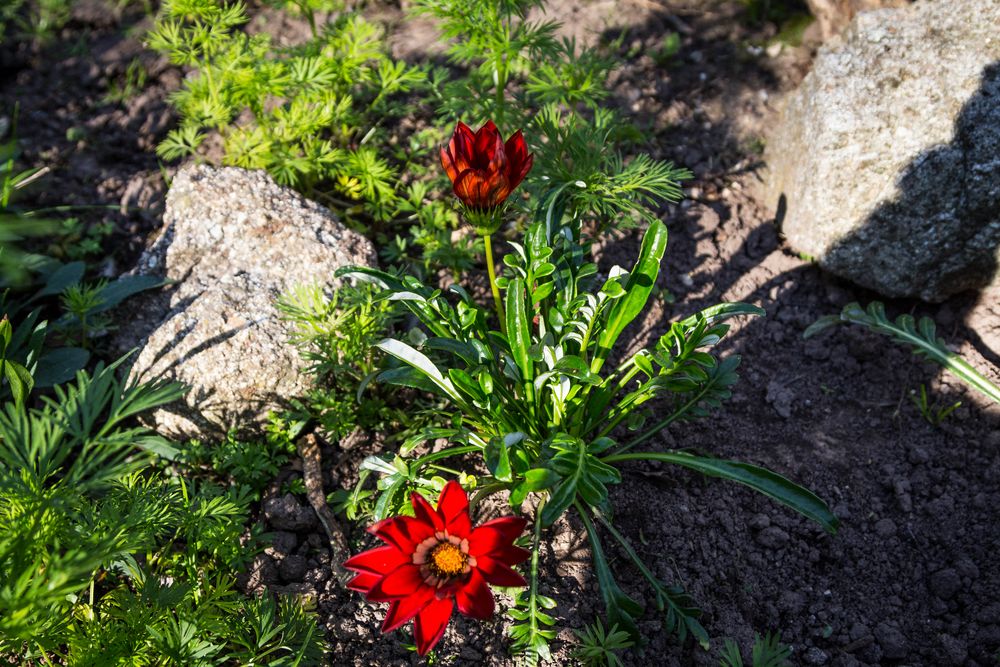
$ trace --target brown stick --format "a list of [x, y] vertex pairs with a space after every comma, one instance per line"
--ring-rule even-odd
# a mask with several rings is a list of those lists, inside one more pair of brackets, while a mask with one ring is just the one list
[[308, 499], [316, 513], [328, 537], [332, 555], [331, 569], [334, 576], [343, 584], [354, 575], [341, 566], [351, 555], [345, 535], [334, 514], [327, 504], [322, 482], [322, 462], [318, 440], [315, 434], [308, 434], [297, 441], [297, 449], [303, 463], [303, 477]]

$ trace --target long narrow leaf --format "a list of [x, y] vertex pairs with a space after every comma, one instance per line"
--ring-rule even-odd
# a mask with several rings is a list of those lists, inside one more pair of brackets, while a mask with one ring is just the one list
[[451, 381], [445, 377], [429, 358], [414, 348], [400, 341], [388, 338], [377, 343], [376, 347], [420, 371], [448, 396], [459, 404], [463, 404], [460, 396]]
[[772, 471], [746, 463], [702, 457], [683, 452], [637, 452], [613, 455], [602, 459], [609, 464], [629, 460], [654, 460], [686, 467], [711, 477], [723, 478], [743, 484], [785, 505], [818, 523], [829, 533], [835, 533], [839, 524], [839, 519], [831, 512], [826, 503], [815, 494]]
[[590, 370], [597, 372], [624, 329], [630, 323], [642, 312], [654, 287], [659, 271], [661, 261], [666, 248], [668, 234], [666, 226], [661, 221], [655, 221], [649, 228], [644, 236], [639, 256], [624, 287], [626, 294], [612, 305], [606, 325], [597, 342], [598, 347]]
[[526, 382], [530, 382], [534, 376], [534, 366], [529, 354], [531, 342], [529, 322], [526, 308], [524, 290], [524, 282], [520, 277], [511, 281], [506, 290], [505, 300], [506, 322], [506, 329], [510, 347], [514, 360], [521, 372], [522, 379]]

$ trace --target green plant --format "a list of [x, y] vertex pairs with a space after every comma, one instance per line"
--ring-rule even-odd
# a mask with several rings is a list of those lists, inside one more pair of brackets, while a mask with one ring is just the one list
[[950, 405], [942, 406], [930, 403], [925, 385], [920, 384], [919, 395], [911, 390], [911, 400], [918, 409], [921, 415], [927, 422], [933, 426], [939, 426], [951, 413], [962, 405], [961, 400]]
[[190, 470], [202, 470], [211, 478], [221, 476], [231, 479], [237, 485], [248, 487], [257, 497], [270, 481], [274, 479], [293, 451], [279, 434], [270, 434], [261, 442], [245, 442], [237, 438], [235, 433], [230, 432], [225, 439], [217, 443], [204, 443], [199, 440], [194, 440], [181, 450], [178, 460]]
[[673, 64], [675, 56], [680, 52], [682, 45], [681, 37], [678, 33], [670, 32], [663, 39], [658, 49], [654, 52], [653, 56], [658, 65], [662, 67], [668, 67]]
[[[751, 663], [752, 667], [787, 667], [792, 653], [790, 648], [780, 642], [780, 633], [768, 633], [763, 637], [756, 633], [752, 649]], [[743, 667], [744, 663], [738, 646], [732, 639], [726, 639], [720, 661], [720, 667]]]
[[290, 338], [308, 364], [308, 372], [316, 377], [317, 386], [298, 403], [301, 408], [299, 417], [315, 419], [324, 435], [337, 441], [358, 428], [369, 430], [381, 430], [386, 426], [405, 419], [382, 391], [371, 391], [363, 402], [359, 400], [359, 395], [379, 368], [379, 362], [373, 345], [388, 332], [396, 318], [391, 302], [372, 299], [372, 287], [345, 286], [327, 293], [318, 285], [299, 285], [278, 299], [277, 307], [290, 326]]
[[995, 402], [1000, 403], [1000, 388], [989, 380], [958, 355], [951, 351], [944, 340], [937, 336], [935, 323], [929, 317], [922, 317], [918, 322], [908, 314], [900, 315], [894, 322], [887, 317], [883, 303], [871, 302], [865, 310], [857, 303], [847, 304], [839, 315], [824, 316], [809, 326], [802, 336], [808, 338], [836, 324], [845, 323], [859, 324], [876, 333], [889, 336], [893, 341], [911, 348], [914, 354], [938, 364], [971, 387]]
[[[30, 268], [38, 262], [37, 257], [23, 250], [20, 245], [26, 238], [41, 236], [54, 230], [54, 221], [43, 218], [36, 212], [22, 209], [15, 204], [15, 195], [22, 189], [43, 176], [47, 170], [43, 168], [17, 169], [15, 165], [20, 154], [15, 127], [11, 133], [13, 137], [0, 144], [0, 285], [20, 284], [30, 275]], [[16, 106], [13, 117], [17, 117]]]
[[[62, 27], [69, 20], [71, 7], [69, 0], [4, 0], [0, 5], [0, 44], [11, 37], [43, 41], [51, 39], [54, 33]], [[13, 35], [9, 34], [9, 25], [14, 27]]]
[[235, 590], [235, 573], [253, 554], [260, 529], [248, 526], [252, 489], [210, 476], [187, 462], [196, 458], [131, 421], [136, 414], [178, 399], [184, 391], [178, 384], [126, 384], [117, 378], [122, 360], [108, 366], [99, 363], [91, 374], [81, 370], [73, 383], [54, 387], [52, 396], [41, 395], [38, 408], [7, 402], [0, 406], [0, 652], [32, 663], [205, 665], [233, 661], [243, 664], [320, 665], [325, 648], [314, 620], [297, 602], [270, 598], [242, 599]]
[[136, 97], [146, 87], [148, 72], [140, 59], [134, 57], [129, 63], [121, 79], [112, 81], [103, 100], [108, 103], [124, 103]]
[[6, 403], [0, 410], [0, 492], [5, 498], [0, 516], [3, 537], [0, 546], [0, 651], [18, 650], [24, 643], [43, 650], [54, 650], [68, 630], [65, 616], [73, 608], [66, 596], [85, 589], [98, 567], [132, 548], [161, 518], [157, 512], [129, 514], [127, 504], [115, 505], [118, 521], [107, 521], [103, 512], [111, 507], [103, 502], [95, 502], [148, 463], [152, 450], [166, 447], [165, 442], [142, 429], [124, 427], [124, 421], [134, 414], [175, 399], [182, 393], [177, 385], [147, 385], [124, 387], [114, 376], [120, 362], [106, 367], [100, 364], [92, 375], [81, 370], [74, 385], [55, 388], [55, 398], [43, 397], [43, 407], [28, 410], [20, 403]]
[[[138, 292], [160, 286], [163, 281], [149, 276], [123, 276], [112, 282], [103, 281], [96, 286], [86, 286], [81, 283], [86, 268], [83, 262], [63, 264], [49, 258], [38, 256], [34, 272], [40, 283], [40, 288], [29, 297], [6, 290], [0, 294], [0, 312], [12, 328], [2, 356], [6, 361], [21, 366], [32, 379], [27, 391], [33, 386], [45, 388], [67, 381], [90, 360], [88, 341], [95, 326], [108, 328], [109, 322], [103, 314]], [[58, 295], [67, 312], [52, 324], [43, 318], [45, 303]], [[82, 347], [52, 345], [52, 338], [72, 336], [75, 329]], [[6, 395], [6, 389], [0, 381], [0, 398]]]
[[537, 205], [532, 213], [535, 221], [547, 220], [551, 226], [560, 226], [564, 211], [575, 224], [577, 236], [582, 222], [595, 221], [597, 234], [613, 226], [621, 228], [654, 218], [648, 207], [680, 198], [679, 181], [692, 177], [688, 171], [641, 154], [628, 161], [615, 146], [625, 140], [643, 137], [601, 102], [608, 95], [605, 83], [615, 60], [598, 48], [582, 49], [572, 40], [559, 41], [553, 36], [559, 24], [552, 21], [534, 22], [527, 17], [531, 8], [545, 5], [539, 0], [472, 0], [419, 0], [413, 4], [413, 12], [438, 18], [444, 37], [450, 40], [448, 56], [455, 65], [472, 68], [464, 79], [431, 79], [431, 96], [439, 103], [438, 122], [451, 124], [463, 118], [493, 119], [501, 129], [523, 127], [536, 157], [534, 170], [526, 183]]
[[32, 389], [34, 384], [33, 376], [25, 366], [9, 359], [7, 354], [13, 335], [13, 329], [5, 314], [0, 321], [0, 385], [6, 382], [14, 399], [15, 405], [20, 407]]
[[628, 228], [640, 223], [650, 224], [658, 218], [651, 209], [663, 201], [678, 201], [681, 196], [679, 182], [692, 177], [689, 171], [641, 154], [627, 162], [615, 148], [620, 120], [610, 110], [597, 109], [590, 120], [566, 112], [554, 105], [547, 105], [533, 120], [540, 136], [548, 139], [536, 146], [538, 171], [534, 182], [529, 182], [538, 201], [535, 211], [535, 220], [544, 221], [549, 227], [561, 225], [564, 217], [570, 220], [570, 227], [578, 238], [586, 222], [594, 223], [599, 233], [611, 228]]
[[78, 331], [81, 347], [86, 348], [91, 330], [103, 330], [111, 325], [111, 320], [106, 316], [101, 316], [97, 313], [104, 302], [102, 294], [109, 284], [105, 279], [94, 284], [76, 283], [67, 287], [61, 294], [61, 304], [73, 322]]
[[634, 644], [627, 632], [619, 631], [615, 625], [606, 631], [598, 618], [594, 623], [585, 627], [580, 631], [574, 631], [579, 642], [579, 646], [573, 653], [573, 657], [587, 667], [597, 667], [603, 665], [610, 667], [622, 667], [623, 663], [614, 651], [631, 648]]
[[[407, 490], [429, 488], [442, 459], [474, 454], [490, 473], [477, 479], [478, 496], [508, 489], [512, 506], [520, 509], [530, 493], [539, 498], [534, 520], [543, 529], [572, 508], [586, 528], [609, 622], [638, 640], [636, 621], [643, 608], [619, 588], [602, 547], [598, 526], [610, 533], [652, 587], [667, 628], [683, 638], [689, 631], [707, 646], [707, 634], [696, 620], [697, 610], [683, 592], [660, 581], [612, 524], [608, 486], [622, 481], [619, 466], [626, 461], [659, 461], [742, 483], [802, 513], [833, 533], [838, 521], [818, 497], [778, 475], [757, 466], [681, 452], [632, 451], [675, 421], [704, 417], [728, 396], [739, 360], [735, 355], [721, 360], [707, 352], [729, 332], [725, 320], [738, 315], [761, 315], [761, 309], [745, 304], [723, 304], [676, 323], [654, 346], [620, 358], [614, 351], [624, 330], [643, 310], [655, 284], [668, 234], [658, 220], [646, 232], [638, 260], [630, 272], [616, 267], [604, 281], [598, 279], [596, 265], [583, 260], [583, 249], [563, 230], [549, 237], [542, 222], [531, 225], [523, 242], [504, 258], [510, 275], [497, 280], [503, 292], [503, 331], [490, 328], [488, 312], [458, 285], [448, 290], [455, 302], [411, 277], [400, 278], [366, 267], [339, 271], [371, 280], [385, 288], [382, 297], [399, 301], [418, 318], [427, 331], [413, 330], [409, 342], [385, 338], [377, 347], [402, 364], [379, 373], [379, 381], [430, 391], [450, 407], [439, 411], [439, 424], [406, 441], [395, 459], [368, 460], [364, 467], [384, 473], [375, 513], [377, 519], [400, 512]], [[519, 630], [521, 643], [537, 658], [546, 623], [535, 618], [546, 607], [536, 601], [535, 561], [528, 590], [522, 597], [526, 630]], [[445, 449], [406, 459], [419, 445], [443, 437], [451, 443]], [[648, 410], [656, 398], [657, 411]]]
[[[277, 181], [323, 199], [330, 188], [344, 201], [364, 201], [366, 213], [376, 220], [388, 219], [395, 209], [395, 172], [374, 147], [370, 135], [399, 109], [392, 103], [393, 96], [413, 89], [423, 81], [424, 72], [387, 58], [378, 28], [351, 12], [324, 26], [309, 43], [296, 47], [276, 47], [266, 35], [247, 35], [239, 29], [248, 19], [242, 2], [222, 3], [212, 0], [171, 0], [163, 4], [159, 18], [148, 39], [150, 47], [168, 54], [173, 63], [195, 68], [197, 76], [186, 78], [183, 88], [170, 98], [181, 117], [181, 124], [157, 147], [159, 156], [171, 160], [196, 153], [209, 131], [221, 135], [225, 164], [268, 170]], [[311, 18], [317, 2], [295, 2]], [[250, 120], [237, 122], [242, 115]]]

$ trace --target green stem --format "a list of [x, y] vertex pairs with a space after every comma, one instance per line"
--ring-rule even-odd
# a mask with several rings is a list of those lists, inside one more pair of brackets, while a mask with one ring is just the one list
[[537, 594], [540, 544], [542, 525], [540, 518], [546, 501], [546, 496], [542, 495], [538, 505], [535, 511], [535, 516], [533, 530], [533, 540], [531, 554], [529, 580], [529, 599], [531, 607], [529, 617], [531, 620], [533, 634], [540, 630], [537, 626], [536, 603], [536, 598]]
[[649, 569], [641, 559], [631, 545], [626, 539], [600, 511], [594, 510], [596, 516], [602, 525], [607, 529], [623, 548], [627, 554], [646, 579], [655, 589], [662, 589], [662, 584]]
[[490, 234], [485, 234], [483, 238], [491, 291], [493, 296], [501, 332], [506, 336], [506, 327], [505, 318], [500, 293], [496, 281], [496, 275]]
[[506, 63], [503, 59], [503, 55], [497, 62], [496, 75], [497, 77], [495, 94], [496, 106], [495, 110], [496, 114], [496, 122], [499, 127], [503, 127], [505, 99], [505, 91], [507, 75], [506, 70]]
[[703, 388], [697, 394], [680, 408], [668, 417], [662, 420], [641, 434], [625, 445], [616, 450], [615, 455], [623, 454], [637, 445], [647, 441], [686, 413], [701, 401], [707, 389]]
[[314, 12], [308, 7], [307, 3], [301, 2], [303, 3], [298, 3], [299, 8], [306, 17], [308, 21], [312, 35], [314, 40], [319, 37]]

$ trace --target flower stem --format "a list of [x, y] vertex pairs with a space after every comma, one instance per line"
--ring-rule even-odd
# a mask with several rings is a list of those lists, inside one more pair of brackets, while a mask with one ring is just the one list
[[484, 234], [484, 241], [485, 253], [490, 284], [491, 289], [499, 322], [500, 330], [506, 337], [506, 326], [504, 312], [498, 286], [497, 287], [495, 268], [492, 250], [491, 234]]

